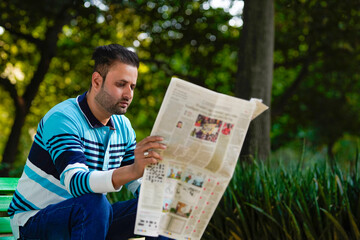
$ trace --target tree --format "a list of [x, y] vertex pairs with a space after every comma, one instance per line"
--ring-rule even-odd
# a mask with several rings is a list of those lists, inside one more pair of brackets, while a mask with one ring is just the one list
[[[39, 87], [49, 67], [51, 60], [55, 54], [56, 50], [57, 37], [58, 33], [62, 30], [62, 26], [69, 21], [69, 13], [66, 5], [64, 4], [59, 11], [55, 13], [55, 17], [46, 30], [43, 40], [33, 37], [30, 32], [24, 33], [19, 30], [20, 24], [17, 26], [5, 20], [1, 25], [5, 26], [5, 29], [19, 38], [25, 39], [38, 48], [40, 53], [40, 60], [37, 69], [22, 95], [19, 94], [17, 89], [14, 84], [11, 83], [9, 79], [5, 77], [0, 79], [0, 83], [10, 95], [14, 102], [15, 108], [15, 118], [11, 132], [3, 154], [2, 167], [0, 174], [3, 175], [7, 173], [12, 163], [14, 162], [21, 133], [22, 126], [24, 125], [26, 115], [28, 114], [32, 102], [35, 97]], [[17, 1], [14, 2], [2, 3], [2, 8], [6, 7], [9, 9], [14, 10], [11, 14], [19, 10], [19, 5], [16, 5]], [[29, 7], [28, 11], [32, 11], [30, 5], [24, 4], [24, 7]], [[27, 22], [31, 22], [29, 18]], [[31, 19], [32, 22], [35, 19]]]
[[[51, 107], [60, 101], [86, 91], [89, 83], [86, 79], [91, 74], [91, 53], [96, 46], [115, 42], [127, 46], [131, 46], [137, 51], [141, 61], [139, 80], [136, 91], [136, 96], [127, 115], [131, 120], [139, 139], [149, 134], [170, 78], [175, 75], [198, 84], [230, 95], [235, 74], [236, 47], [235, 42], [239, 34], [239, 29], [232, 27], [227, 23], [232, 16], [221, 9], [210, 9], [203, 7], [208, 1], [164, 1], [160, 2], [138, 1], [104, 1], [105, 7], [97, 7], [82, 1], [54, 1], [55, 6], [50, 6], [43, 0], [35, 4], [12, 0], [0, 4], [3, 13], [0, 23], [6, 30], [2, 36], [7, 48], [0, 51], [0, 60], [19, 67], [25, 76], [23, 81], [4, 80], [2, 85], [10, 84], [16, 91], [12, 99], [23, 99], [23, 93], [29, 84], [39, 66], [41, 56], [38, 52], [38, 46], [29, 42], [29, 37], [43, 46], [47, 38], [46, 32], [56, 23], [55, 18], [60, 14], [59, 9], [70, 16], [57, 26], [59, 30], [51, 42], [55, 49], [51, 52], [44, 46], [44, 54], [49, 54], [47, 68], [41, 67], [43, 77], [39, 79], [37, 87], [33, 88], [35, 97], [26, 99], [27, 109], [23, 115], [12, 115], [12, 105], [7, 94], [0, 95], [3, 100], [0, 108], [9, 113], [7, 119], [22, 119], [21, 125], [16, 123], [16, 137], [9, 138], [6, 145], [11, 147], [11, 153], [7, 150], [3, 152], [2, 166], [6, 166], [4, 173], [14, 164], [15, 157], [19, 162], [19, 170], [26, 158], [31, 142], [27, 131], [35, 132], [38, 121]], [[15, 54], [7, 53], [5, 49], [21, 48], [19, 46], [27, 46]], [[7, 71], [5, 67], [0, 69], [1, 76], [5, 76]], [[7, 93], [7, 88], [2, 87], [2, 93]], [[16, 154], [17, 149], [24, 149], [20, 154]], [[20, 140], [22, 144], [18, 145], [20, 132], [22, 134]], [[9, 58], [3, 58], [6, 53]], [[225, 56], [228, 61], [222, 61]]]
[[[266, 0], [244, 0], [243, 22], [244, 23], [240, 39], [238, 61], [238, 69], [236, 87], [235, 91], [237, 96], [241, 98], [248, 99], [252, 97], [262, 99], [267, 106], [270, 106], [271, 100], [271, 94], [273, 71], [274, 32], [274, 2]], [[255, 157], [259, 159], [266, 160], [270, 154], [270, 129], [271, 123], [269, 109], [251, 123], [241, 152], [242, 158]]]
[[359, 98], [360, 84], [358, 72], [358, 60], [360, 55], [359, 38], [360, 28], [359, 1], [353, 0], [341, 2], [335, 0], [325, 1], [294, 1], [282, 0], [276, 2], [275, 70], [274, 75], [272, 111], [273, 124], [272, 128], [273, 140], [272, 149], [276, 150], [290, 141], [299, 138], [306, 138], [314, 147], [326, 146], [330, 160], [334, 157], [333, 147], [336, 142], [346, 135], [359, 136], [360, 127], [359, 104]]
[[[29, 83], [25, 86], [20, 86], [23, 84], [13, 84], [7, 74], [0, 78], [0, 84], [9, 94], [15, 106], [15, 113], [14, 120], [9, 137], [4, 150], [2, 160], [2, 166], [0, 170], [0, 175], [7, 175], [10, 168], [16, 159], [22, 128], [25, 123], [25, 119], [36, 96], [40, 86], [50, 66], [51, 61], [56, 54], [59, 33], [61, 33], [64, 25], [68, 24], [74, 16], [72, 10], [82, 8], [83, 1], [52, 1], [51, 7], [46, 0], [36, 2], [36, 3], [13, 0], [11, 1], [2, 2], [0, 6], [3, 12], [0, 24], [10, 36], [9, 37], [15, 44], [31, 45], [38, 50], [30, 52], [39, 55], [35, 57], [37, 64], [30, 80], [26, 79]], [[18, 59], [26, 59], [27, 49], [18, 52]], [[6, 72], [6, 67], [2, 71]]]

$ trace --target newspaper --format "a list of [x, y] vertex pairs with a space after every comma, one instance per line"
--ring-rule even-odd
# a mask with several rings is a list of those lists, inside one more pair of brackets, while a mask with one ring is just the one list
[[151, 134], [164, 137], [167, 149], [162, 151], [163, 160], [157, 164], [149, 165], [145, 169], [141, 187], [134, 232], [139, 235], [152, 236], [162, 235], [176, 239], [200, 239], [232, 177], [250, 121], [268, 108], [258, 99], [244, 100], [215, 92], [176, 78], [172, 78], [154, 125]]

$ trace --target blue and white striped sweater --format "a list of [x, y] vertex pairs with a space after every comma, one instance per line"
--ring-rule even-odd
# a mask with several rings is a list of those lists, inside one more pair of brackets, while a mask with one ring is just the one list
[[[28, 219], [40, 210], [51, 204], [92, 192], [102, 193], [116, 191], [113, 187], [111, 179], [113, 170], [122, 166], [132, 164], [134, 160], [134, 152], [136, 145], [136, 137], [129, 120], [124, 115], [116, 115], [112, 116], [107, 126], [103, 126], [92, 114], [86, 100], [86, 93], [78, 97], [67, 100], [57, 105], [48, 112], [40, 122], [22, 175], [8, 212], [11, 217], [13, 229], [25, 224]], [[139, 181], [133, 181], [126, 185], [135, 195], [140, 185]]]

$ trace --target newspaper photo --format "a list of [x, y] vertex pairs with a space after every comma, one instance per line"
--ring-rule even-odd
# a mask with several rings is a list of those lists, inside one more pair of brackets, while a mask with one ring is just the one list
[[167, 149], [161, 152], [163, 159], [160, 163], [150, 165], [145, 168], [141, 186], [134, 232], [139, 235], [150, 236], [156, 236], [161, 235], [176, 239], [196, 240], [201, 238], [219, 202], [231, 179], [251, 120], [269, 108], [258, 99], [244, 100], [212, 91], [177, 78], [172, 78], [164, 98], [152, 130], [151, 135], [156, 135], [164, 137], [163, 143], [167, 144]]

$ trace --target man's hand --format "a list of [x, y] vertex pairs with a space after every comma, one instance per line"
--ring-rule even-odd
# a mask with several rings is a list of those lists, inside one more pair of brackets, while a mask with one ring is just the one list
[[157, 136], [149, 136], [144, 139], [138, 143], [137, 144], [135, 151], [135, 157], [134, 170], [139, 176], [140, 178], [143, 174], [144, 168], [149, 164], [154, 164], [163, 159], [162, 158], [161, 155], [155, 150], [162, 150], [166, 149], [166, 145], [159, 142], [164, 141], [163, 137]]
[[162, 150], [166, 149], [166, 145], [159, 142], [164, 140], [163, 137], [157, 136], [149, 136], [144, 139], [138, 143], [135, 150], [135, 160], [133, 164], [118, 168], [114, 172], [112, 176], [112, 182], [115, 189], [119, 189], [123, 185], [131, 181], [142, 177], [146, 165], [156, 163], [162, 159], [161, 155], [155, 150]]

